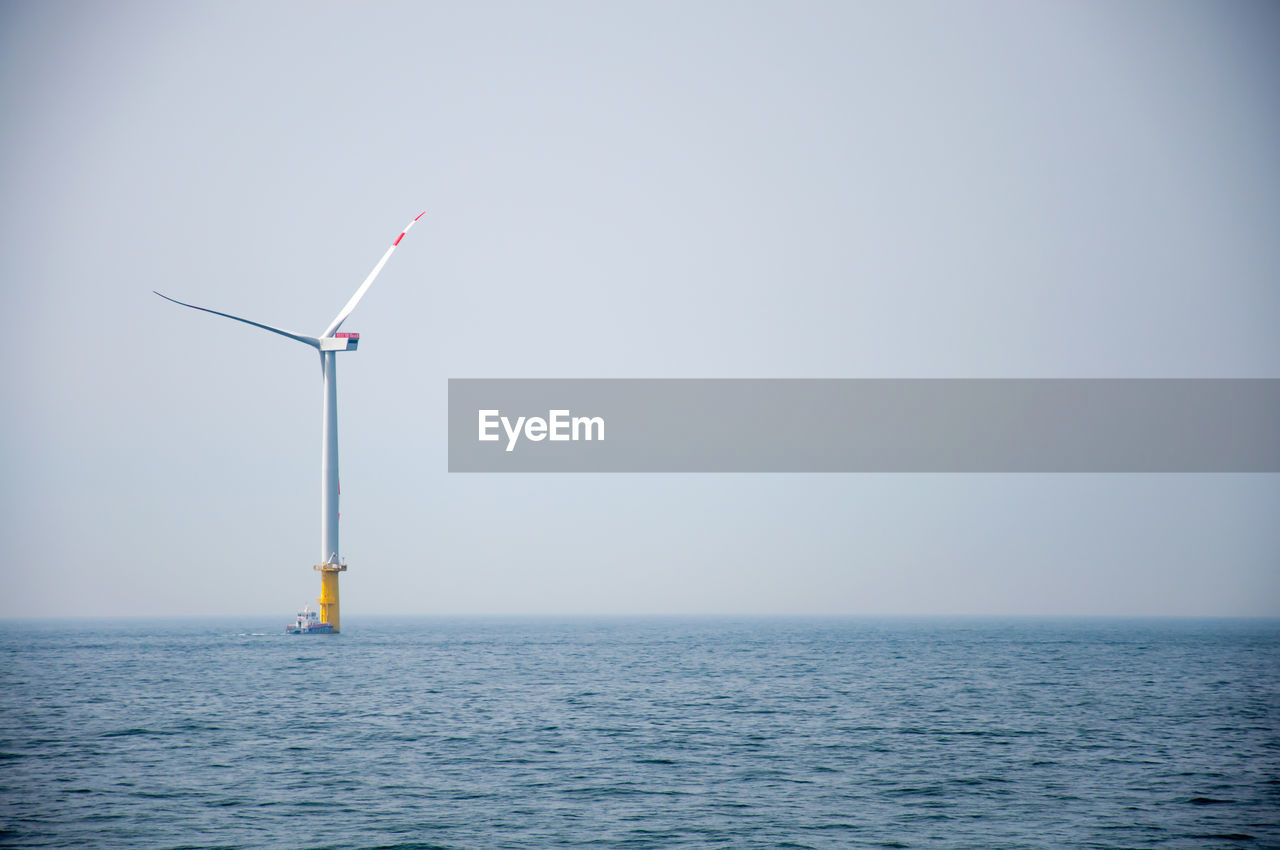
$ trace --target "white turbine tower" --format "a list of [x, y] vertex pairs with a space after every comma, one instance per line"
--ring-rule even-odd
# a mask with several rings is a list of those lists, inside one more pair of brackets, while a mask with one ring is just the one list
[[338, 530], [339, 500], [339, 476], [337, 423], [336, 352], [357, 350], [359, 333], [342, 333], [338, 330], [368, 290], [400, 242], [425, 212], [415, 217], [400, 233], [350, 299], [319, 337], [305, 336], [233, 315], [179, 301], [157, 292], [160, 297], [177, 304], [239, 321], [303, 343], [317, 349], [320, 353], [323, 381], [322, 453], [321, 468], [321, 537], [320, 560], [313, 568], [321, 573], [320, 621], [332, 628], [319, 626], [306, 631], [340, 632], [340, 618], [338, 588], [338, 573], [347, 569], [339, 556]]

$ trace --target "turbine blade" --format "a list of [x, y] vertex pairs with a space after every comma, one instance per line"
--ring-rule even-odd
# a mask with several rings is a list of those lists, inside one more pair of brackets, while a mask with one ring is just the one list
[[153, 292], [163, 298], [176, 304], [227, 318], [254, 326], [306, 344], [318, 349], [320, 344], [317, 338], [296, 334], [291, 332], [230, 314], [182, 302], [164, 295], [153, 289]]
[[350, 314], [367, 291], [403, 238], [416, 222], [425, 215], [425, 211], [411, 220], [395, 240], [351, 298], [338, 314], [321, 336], [326, 337], [332, 337]]

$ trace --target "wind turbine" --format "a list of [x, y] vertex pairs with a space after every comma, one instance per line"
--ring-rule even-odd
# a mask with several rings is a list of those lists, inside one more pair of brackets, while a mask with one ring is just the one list
[[306, 336], [237, 316], [179, 301], [152, 290], [159, 296], [177, 304], [239, 321], [311, 346], [320, 352], [323, 380], [320, 561], [313, 568], [321, 573], [320, 620], [332, 628], [317, 628], [312, 630], [336, 633], [340, 631], [338, 573], [346, 570], [348, 565], [339, 558], [338, 529], [339, 477], [337, 420], [336, 353], [357, 350], [359, 334], [337, 331], [368, 290], [406, 234], [426, 212], [422, 212], [407, 224], [346, 304], [319, 337]]

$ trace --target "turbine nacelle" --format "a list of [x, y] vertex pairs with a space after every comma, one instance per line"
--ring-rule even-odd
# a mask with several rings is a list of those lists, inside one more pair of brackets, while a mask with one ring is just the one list
[[320, 351], [356, 351], [359, 341], [359, 333], [339, 332], [332, 337], [318, 338], [318, 346]]

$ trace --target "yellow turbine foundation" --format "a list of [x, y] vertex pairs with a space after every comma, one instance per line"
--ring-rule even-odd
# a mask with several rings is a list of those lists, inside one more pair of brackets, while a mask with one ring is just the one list
[[332, 627], [333, 633], [340, 633], [339, 583], [338, 578], [339, 573], [347, 570], [347, 564], [316, 564], [313, 569], [321, 573], [321, 594], [318, 600], [320, 607], [320, 621], [329, 623]]

